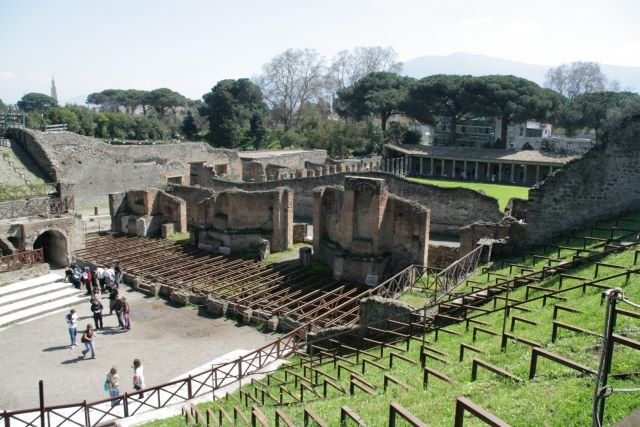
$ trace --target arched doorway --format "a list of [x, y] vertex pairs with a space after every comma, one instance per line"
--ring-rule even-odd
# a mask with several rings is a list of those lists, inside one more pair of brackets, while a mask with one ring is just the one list
[[48, 230], [38, 236], [33, 245], [33, 250], [42, 248], [45, 262], [49, 263], [52, 268], [59, 268], [67, 266], [69, 263], [67, 252], [67, 240], [64, 234], [55, 230]]

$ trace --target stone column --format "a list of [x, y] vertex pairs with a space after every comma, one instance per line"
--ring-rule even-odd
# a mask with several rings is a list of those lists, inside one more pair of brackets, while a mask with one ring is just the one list
[[468, 179], [467, 170], [467, 162], [468, 161], [464, 160], [463, 165], [463, 176], [466, 178], [464, 179]]
[[498, 165], [498, 181], [501, 182], [502, 180], [502, 169], [503, 165], [504, 164], [500, 163]]
[[527, 165], [522, 165], [524, 166], [523, 177], [523, 183], [526, 183], [527, 181]]
[[478, 180], [479, 163], [480, 162], [476, 161], [475, 164], [474, 179], [477, 180]]
[[540, 166], [538, 165], [536, 165], [536, 183], [540, 181]]
[[430, 159], [430, 175], [433, 176], [434, 174], [434, 159], [432, 156]]
[[452, 161], [452, 170], [451, 177], [455, 179], [456, 177], [456, 168], [455, 170], [456, 162], [454, 158]]
[[444, 176], [445, 172], [445, 160], [443, 159], [441, 159], [441, 173], [440, 175], [441, 177]]
[[419, 173], [421, 177], [423, 174], [423, 157], [420, 157], [419, 168]]
[[486, 169], [486, 179], [490, 181], [491, 179], [491, 163], [489, 162], [487, 162]]

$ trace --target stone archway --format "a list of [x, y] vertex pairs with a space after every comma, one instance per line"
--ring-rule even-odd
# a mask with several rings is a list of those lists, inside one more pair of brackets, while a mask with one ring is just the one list
[[67, 239], [65, 235], [59, 231], [55, 230], [47, 230], [40, 234], [33, 243], [33, 250], [42, 248], [45, 262], [49, 263], [52, 268], [61, 268], [69, 265]]

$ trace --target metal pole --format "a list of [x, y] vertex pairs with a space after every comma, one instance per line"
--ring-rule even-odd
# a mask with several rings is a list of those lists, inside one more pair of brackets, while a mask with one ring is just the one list
[[41, 427], [45, 427], [46, 424], [45, 419], [45, 412], [44, 393], [44, 389], [43, 380], [39, 380], [39, 397], [40, 411]]
[[608, 377], [611, 368], [611, 364], [613, 353], [613, 346], [614, 342], [613, 335], [617, 316], [616, 309], [617, 300], [622, 298], [623, 294], [621, 288], [607, 290], [605, 294], [608, 299], [605, 323], [603, 343], [603, 351], [596, 379], [596, 388], [594, 392], [594, 396], [592, 420], [592, 426], [596, 427], [600, 427], [603, 421], [606, 397], [604, 393], [607, 385]]
[[501, 351], [506, 351], [506, 344], [505, 335], [507, 319], [509, 311], [508, 309], [509, 303], [509, 293], [511, 285], [507, 281], [507, 289], [505, 297], [504, 308], [503, 323], [502, 327], [501, 346]]

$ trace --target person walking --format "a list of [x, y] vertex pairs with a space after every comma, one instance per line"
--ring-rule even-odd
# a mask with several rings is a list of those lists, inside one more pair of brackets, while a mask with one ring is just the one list
[[126, 300], [125, 296], [122, 296], [121, 301], [122, 299], [123, 307], [122, 313], [123, 319], [123, 328], [126, 330], [130, 330], [131, 328], [130, 303]]
[[93, 326], [91, 324], [87, 324], [86, 329], [83, 334], [81, 340], [85, 346], [85, 350], [82, 350], [82, 356], [85, 357], [88, 352], [91, 351], [92, 359], [96, 359], [95, 344], [95, 334]]
[[109, 315], [113, 314], [115, 303], [118, 297], [118, 288], [113, 285], [109, 287], [109, 308], [110, 310]]
[[114, 308], [118, 322], [120, 328], [124, 329], [123, 313], [124, 303], [121, 296], [119, 295], [118, 294], [114, 303]]
[[120, 378], [117, 372], [117, 367], [113, 366], [107, 375], [105, 383], [105, 388], [109, 393], [111, 400], [111, 408], [119, 404], [121, 400], [117, 399], [120, 395], [120, 383], [119, 385]]
[[91, 310], [93, 314], [94, 322], [96, 330], [103, 330], [103, 316], [102, 318], [103, 305], [96, 296], [95, 293], [91, 301]]
[[69, 313], [65, 316], [71, 343], [70, 348], [77, 346], [77, 323], [78, 317], [75, 311], [75, 309], [71, 309]]
[[[144, 381], [144, 372], [143, 367], [139, 359], [134, 359], [133, 364], [134, 373], [133, 376], [133, 385], [134, 389], [138, 391], [144, 389], [145, 386]], [[137, 398], [144, 398], [144, 393], [140, 392]]]

